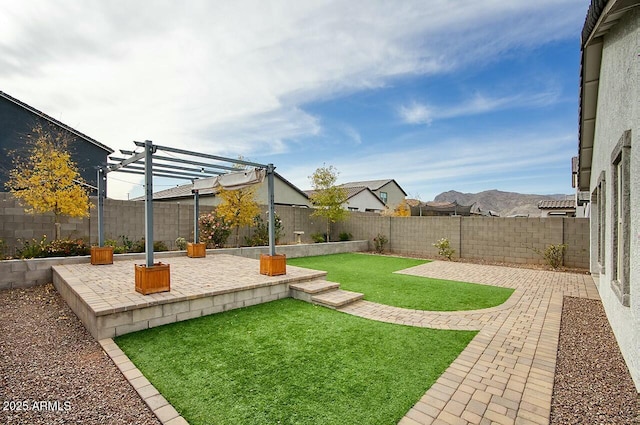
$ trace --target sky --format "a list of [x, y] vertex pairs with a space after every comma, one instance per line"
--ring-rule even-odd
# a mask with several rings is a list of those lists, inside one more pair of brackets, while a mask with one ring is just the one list
[[[308, 177], [319, 167], [332, 165], [339, 171], [338, 183], [366, 180], [395, 179], [410, 197], [427, 201], [444, 191], [476, 192], [493, 189], [538, 194], [572, 193], [570, 161], [577, 153], [580, 34], [589, 3], [585, 0], [522, 0], [282, 1], [32, 0], [26, 1], [0, 0], [0, 89], [114, 149], [135, 150], [134, 140], [151, 140], [156, 144], [235, 158], [239, 156], [260, 163], [274, 163], [277, 172], [303, 190], [312, 188]], [[142, 177], [121, 173], [109, 173], [109, 197], [121, 199], [143, 195]], [[165, 189], [185, 182], [159, 178], [154, 181], [154, 189]]]

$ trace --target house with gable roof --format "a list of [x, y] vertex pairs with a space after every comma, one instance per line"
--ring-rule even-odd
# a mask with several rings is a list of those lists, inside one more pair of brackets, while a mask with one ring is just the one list
[[[307, 194], [276, 172], [274, 180], [274, 199], [275, 205], [281, 205], [303, 207], [309, 207], [310, 203]], [[176, 203], [180, 203], [188, 205], [194, 204], [194, 195], [192, 191], [192, 184], [188, 183], [153, 193], [153, 201]], [[199, 205], [204, 206], [216, 206], [220, 203], [220, 199], [216, 195], [216, 190], [212, 189], [201, 189], [199, 192]], [[256, 202], [261, 205], [268, 205], [268, 193], [267, 182], [266, 180], [258, 185], [255, 195]], [[135, 201], [144, 200], [144, 196], [131, 199]]]
[[636, 388], [640, 390], [640, 106], [640, 54], [640, 0], [592, 0], [588, 12], [582, 32], [579, 113], [579, 134], [577, 184], [578, 191], [588, 191], [591, 195], [590, 218], [590, 269], [611, 326]]
[[67, 133], [70, 137], [69, 152], [73, 160], [77, 164], [80, 174], [89, 185], [96, 187], [97, 167], [106, 164], [108, 155], [114, 152], [112, 149], [90, 137], [23, 102], [5, 93], [0, 90], [0, 191], [6, 191], [5, 184], [8, 180], [10, 171], [13, 167], [12, 158], [12, 152], [19, 152], [24, 149], [25, 143], [34, 127], [41, 124], [43, 128]]
[[338, 185], [349, 190], [356, 189], [367, 188], [382, 201], [383, 205], [388, 209], [393, 210], [406, 198], [407, 194], [397, 182], [393, 179], [384, 179], [380, 180], [374, 180], [350, 182]]

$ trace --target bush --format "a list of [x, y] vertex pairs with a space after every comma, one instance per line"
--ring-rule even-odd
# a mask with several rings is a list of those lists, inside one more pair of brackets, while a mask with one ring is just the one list
[[186, 250], [187, 246], [187, 242], [185, 238], [181, 237], [178, 237], [175, 241], [176, 246], [178, 250]]
[[145, 240], [145, 238], [141, 238], [141, 239], [131, 243], [131, 247], [126, 251], [128, 252], [137, 253], [141, 253], [146, 251]]
[[311, 233], [311, 238], [314, 243], [322, 243], [326, 241], [326, 234], [320, 233], [313, 233], [312, 235]]
[[[269, 244], [269, 238], [268, 223], [264, 221], [260, 215], [256, 215], [253, 220], [253, 226], [254, 228], [252, 237], [245, 237], [245, 244], [251, 246], [265, 246]], [[278, 244], [280, 240], [284, 235], [282, 222], [279, 216], [275, 213], [274, 228], [275, 243]]]
[[55, 240], [45, 246], [44, 253], [46, 257], [58, 257], [75, 256], [88, 255], [90, 252], [90, 248], [81, 238], [76, 240]]
[[104, 246], [108, 246], [113, 247], [113, 250], [114, 254], [119, 254], [126, 253], [127, 251], [125, 247], [126, 246], [119, 245], [117, 240], [112, 239], [108, 239], [104, 241]]
[[452, 259], [452, 257], [455, 252], [455, 250], [450, 247], [450, 243], [448, 239], [446, 238], [442, 238], [432, 245], [437, 248], [438, 248], [438, 254], [442, 257], [448, 259], [450, 262]]
[[542, 251], [536, 248], [532, 249], [538, 254], [541, 255], [547, 264], [555, 270], [563, 264], [564, 254], [568, 246], [567, 244], [550, 244]]
[[153, 246], [153, 250], [156, 252], [160, 252], [169, 251], [169, 249], [168, 247], [164, 241], [154, 241]]
[[16, 249], [16, 257], [23, 259], [36, 258], [40, 258], [45, 257], [45, 251], [47, 243], [46, 235], [39, 241], [33, 239], [30, 241], [24, 240], [20, 240], [24, 246]]
[[388, 240], [385, 235], [379, 234], [373, 239], [374, 244], [375, 252], [381, 254], [384, 252], [385, 246], [388, 242]]
[[215, 208], [211, 213], [201, 215], [198, 220], [200, 229], [200, 242], [203, 242], [207, 244], [207, 248], [218, 248], [224, 246], [231, 232], [231, 228], [229, 224], [225, 222], [224, 218], [218, 215]]
[[55, 240], [47, 243], [46, 235], [39, 241], [33, 239], [30, 241], [22, 241], [23, 247], [16, 250], [16, 257], [23, 259], [51, 257], [61, 257], [87, 255], [90, 253], [90, 247], [82, 239], [72, 240]]
[[339, 240], [342, 241], [349, 241], [351, 240], [353, 236], [351, 233], [347, 232], [341, 232], [339, 235]]
[[7, 249], [7, 245], [1, 238], [0, 240], [0, 260], [7, 258], [7, 252], [6, 254]]

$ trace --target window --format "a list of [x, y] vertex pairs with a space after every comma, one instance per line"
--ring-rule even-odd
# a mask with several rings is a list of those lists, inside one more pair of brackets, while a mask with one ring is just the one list
[[595, 193], [596, 193], [597, 217], [597, 253], [598, 263], [600, 270], [600, 274], [605, 274], [605, 245], [606, 214], [605, 179], [605, 172], [603, 171], [599, 177]]
[[388, 198], [387, 192], [380, 192], [380, 198], [386, 206]]
[[612, 175], [612, 278], [611, 284], [613, 289], [623, 306], [630, 306], [630, 177], [630, 163], [631, 131], [627, 130], [623, 135], [613, 151], [611, 163]]

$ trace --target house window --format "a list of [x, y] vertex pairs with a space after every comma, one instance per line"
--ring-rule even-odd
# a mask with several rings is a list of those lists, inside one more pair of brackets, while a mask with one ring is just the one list
[[380, 192], [380, 198], [386, 206], [388, 198], [387, 192]]
[[612, 279], [612, 287], [623, 306], [630, 306], [630, 177], [630, 160], [631, 134], [630, 130], [625, 132], [613, 151], [611, 164], [612, 174]]
[[600, 275], [605, 273], [605, 250], [606, 208], [605, 185], [605, 172], [603, 171], [599, 177], [596, 189], [597, 223], [597, 255]]

